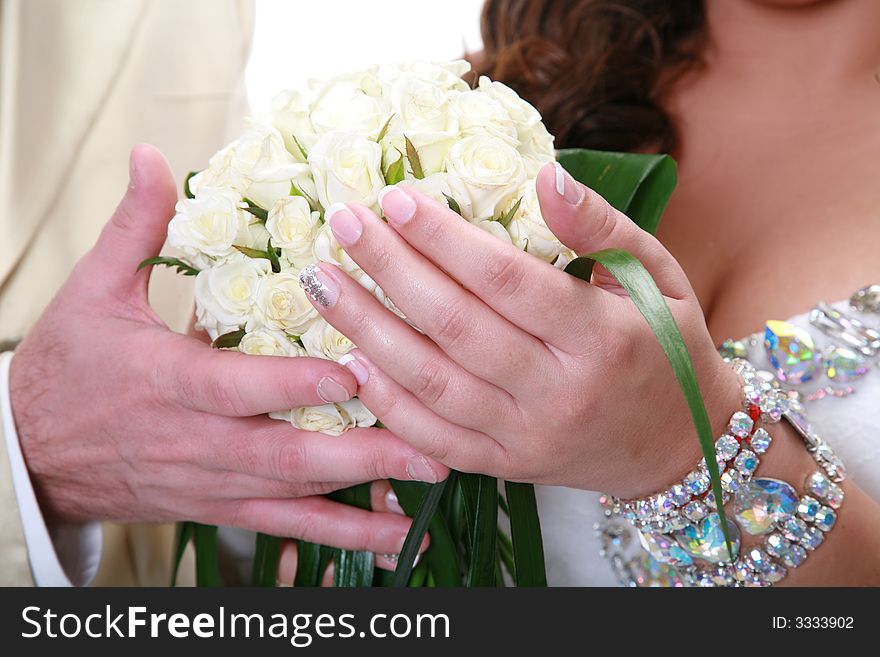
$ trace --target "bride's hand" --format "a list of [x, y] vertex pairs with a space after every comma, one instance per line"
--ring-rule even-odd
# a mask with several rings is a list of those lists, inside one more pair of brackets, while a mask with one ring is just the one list
[[[653, 492], [682, 476], [698, 462], [701, 453], [686, 405], [664, 354], [640, 312], [607, 271], [597, 266], [590, 285], [476, 228], [445, 207], [410, 189], [389, 188], [381, 199], [388, 224], [362, 206], [338, 206], [329, 211], [331, 228], [344, 249], [425, 335], [420, 334], [339, 269], [322, 263], [316, 275], [325, 289], [315, 305], [321, 314], [359, 347], [347, 365], [359, 380], [359, 396], [390, 430], [426, 454], [460, 470], [485, 472], [502, 478], [601, 490], [627, 497]], [[580, 254], [611, 247], [626, 249], [639, 258], [658, 283], [689, 347], [714, 429], [720, 432], [740, 401], [736, 378], [714, 349], [697, 298], [679, 265], [660, 243], [554, 164], [539, 172], [537, 186], [543, 217], [562, 242]]]

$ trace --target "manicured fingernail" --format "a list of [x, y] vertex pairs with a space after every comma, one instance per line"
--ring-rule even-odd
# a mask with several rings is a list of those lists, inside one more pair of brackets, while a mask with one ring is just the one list
[[583, 199], [584, 190], [558, 162], [554, 162], [555, 172], [555, 182], [556, 192], [568, 203], [572, 205], [576, 205]]
[[400, 504], [397, 496], [393, 489], [391, 489], [386, 493], [385, 498], [385, 503], [387, 507], [391, 512], [402, 515], [405, 515], [405, 511], [403, 509]]
[[334, 203], [325, 212], [325, 221], [330, 224], [332, 231], [342, 246], [350, 246], [357, 242], [361, 235], [363, 230], [362, 222], [342, 203]]
[[414, 216], [416, 209], [416, 203], [412, 198], [396, 186], [387, 186], [381, 190], [378, 196], [378, 202], [389, 222], [393, 225], [400, 226], [406, 223]]
[[349, 369], [356, 379], [360, 386], [364, 385], [369, 380], [369, 370], [357, 357], [349, 353], [341, 357], [338, 361], [339, 364], [344, 366]]
[[424, 456], [419, 455], [410, 459], [406, 467], [406, 471], [409, 478], [416, 481], [420, 481], [428, 483], [437, 483], [438, 478], [436, 473], [428, 461]]
[[335, 280], [322, 271], [317, 265], [313, 264], [302, 269], [299, 275], [300, 284], [309, 297], [314, 301], [325, 307], [331, 307], [337, 302], [339, 295], [339, 288]]
[[333, 403], [346, 401], [352, 398], [352, 396], [345, 387], [330, 377], [324, 377], [317, 383], [317, 393], [320, 399], [327, 403]]

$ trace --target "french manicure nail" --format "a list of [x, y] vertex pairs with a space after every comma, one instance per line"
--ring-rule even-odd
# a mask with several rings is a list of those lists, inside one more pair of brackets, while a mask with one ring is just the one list
[[314, 301], [325, 307], [330, 307], [334, 305], [338, 299], [339, 295], [339, 288], [336, 282], [316, 265], [312, 264], [302, 269], [299, 275], [299, 281], [301, 286], [309, 297]]
[[317, 383], [317, 395], [326, 403], [333, 403], [346, 401], [352, 398], [352, 396], [345, 387], [330, 377], [324, 377]]
[[416, 481], [420, 481], [433, 484], [437, 483], [438, 479], [437, 475], [426, 458], [420, 455], [410, 459], [406, 467], [406, 471], [409, 478]]
[[416, 209], [416, 203], [410, 196], [397, 187], [393, 186], [387, 186], [381, 190], [378, 196], [378, 202], [389, 222], [395, 226], [401, 226], [406, 223], [414, 216]]
[[405, 511], [403, 509], [400, 504], [397, 496], [393, 489], [391, 489], [386, 493], [385, 498], [385, 503], [388, 509], [392, 512], [401, 515], [405, 515]]
[[334, 203], [325, 212], [325, 221], [330, 224], [331, 230], [339, 242], [344, 246], [351, 246], [356, 243], [362, 234], [363, 228], [361, 221], [351, 212], [345, 204], [341, 203]]
[[582, 199], [584, 194], [584, 190], [558, 162], [554, 162], [555, 172], [555, 185], [557, 194], [563, 198], [568, 203], [572, 205], [577, 205]]
[[362, 386], [369, 380], [369, 369], [356, 357], [349, 353], [341, 357], [338, 361], [339, 364], [344, 366], [349, 369], [356, 379], [359, 385]]

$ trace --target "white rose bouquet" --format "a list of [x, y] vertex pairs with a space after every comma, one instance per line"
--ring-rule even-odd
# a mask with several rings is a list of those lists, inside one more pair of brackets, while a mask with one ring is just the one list
[[[307, 100], [295, 92], [284, 92], [275, 99], [272, 113], [250, 119], [246, 132], [211, 158], [208, 168], [188, 178], [188, 198], [180, 201], [168, 230], [168, 241], [195, 275], [197, 327], [206, 330], [217, 346], [252, 354], [339, 359], [355, 346], [324, 321], [313, 308], [299, 284], [298, 271], [310, 264], [323, 261], [338, 265], [392, 309], [394, 304], [339, 246], [324, 219], [324, 211], [336, 202], [356, 202], [378, 210], [378, 194], [387, 184], [406, 184], [446, 203], [467, 220], [549, 262], [565, 266], [573, 257], [545, 226], [535, 197], [534, 177], [542, 165], [556, 158], [552, 139], [536, 110], [503, 84], [481, 77], [474, 89], [461, 77], [471, 69], [466, 62], [374, 67], [312, 85], [313, 98]], [[281, 409], [271, 417], [290, 421], [295, 427], [336, 435], [352, 427], [373, 425], [377, 420], [357, 399], [346, 403], [303, 409]]]
[[[300, 285], [298, 273], [312, 263], [327, 262], [339, 266], [390, 309], [400, 314], [394, 304], [340, 247], [323, 216], [333, 203], [360, 203], [380, 213], [378, 195], [387, 184], [409, 185], [447, 205], [465, 220], [543, 260], [589, 279], [589, 266], [559, 242], [543, 221], [535, 190], [535, 176], [542, 165], [557, 158], [553, 140], [536, 109], [507, 86], [484, 77], [468, 84], [469, 63], [457, 61], [372, 67], [323, 82], [312, 82], [309, 98], [289, 90], [276, 96], [270, 113], [250, 119], [242, 136], [216, 153], [205, 170], [187, 176], [185, 193], [168, 228], [168, 243], [180, 257], [157, 256], [141, 264], [165, 264], [194, 277], [197, 327], [207, 332], [216, 347], [257, 355], [340, 359], [355, 345], [318, 315]], [[518, 584], [545, 584], [540, 531], [532, 486], [507, 482], [503, 499], [498, 496], [497, 482], [488, 476], [456, 474], [431, 489], [413, 482], [392, 482], [405, 511], [416, 516], [396, 574], [398, 584], [479, 585], [502, 584], [502, 566]], [[561, 153], [559, 160], [574, 176], [595, 189], [648, 230], [655, 228], [675, 181], [673, 162], [665, 156], [625, 155], [576, 150]], [[297, 584], [314, 585], [321, 565], [334, 558], [337, 583], [366, 585], [387, 582], [373, 572], [373, 556], [300, 543]], [[356, 398], [347, 402], [307, 408], [279, 409], [270, 416], [301, 428], [336, 436], [352, 428], [376, 425], [378, 419]], [[274, 582], [279, 538], [258, 536], [254, 582]], [[430, 522], [433, 544], [414, 572], [411, 558]], [[333, 494], [351, 504], [369, 503], [362, 486]], [[498, 504], [510, 516], [510, 537], [498, 530], [496, 519]], [[180, 541], [211, 535], [185, 522]], [[200, 554], [212, 546], [197, 545]], [[477, 507], [495, 512], [475, 513]]]

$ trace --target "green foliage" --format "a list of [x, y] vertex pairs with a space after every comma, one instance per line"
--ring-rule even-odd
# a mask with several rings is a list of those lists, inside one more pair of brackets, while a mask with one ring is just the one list
[[136, 271], [139, 271], [148, 266], [153, 266], [158, 265], [176, 268], [177, 272], [183, 275], [190, 276], [196, 276], [201, 271], [177, 258], [162, 256], [158, 256], [143, 260], [137, 266]]

